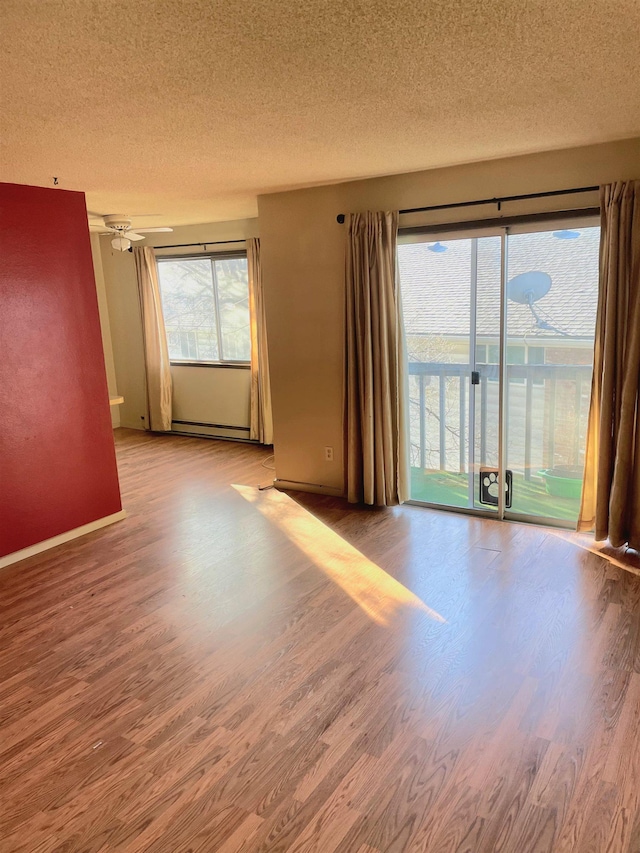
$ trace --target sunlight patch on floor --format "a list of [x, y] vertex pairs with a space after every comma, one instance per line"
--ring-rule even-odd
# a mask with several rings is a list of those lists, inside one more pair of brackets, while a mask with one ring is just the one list
[[430, 608], [416, 595], [361, 553], [336, 533], [287, 495], [274, 489], [262, 490], [247, 486], [233, 485], [234, 489], [244, 498], [255, 506], [261, 514], [283, 531], [296, 546], [338, 585], [379, 625], [388, 625], [405, 607], [419, 610], [438, 622], [447, 621], [439, 614]]

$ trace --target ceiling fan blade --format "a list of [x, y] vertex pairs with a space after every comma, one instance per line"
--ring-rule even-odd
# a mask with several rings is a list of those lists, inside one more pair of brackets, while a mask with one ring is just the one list
[[174, 228], [166, 227], [150, 227], [148, 228], [136, 228], [137, 232], [142, 233], [151, 233], [168, 232], [172, 232]]
[[135, 232], [131, 231], [127, 231], [122, 234], [128, 239], [134, 241], [143, 240], [144, 236]]

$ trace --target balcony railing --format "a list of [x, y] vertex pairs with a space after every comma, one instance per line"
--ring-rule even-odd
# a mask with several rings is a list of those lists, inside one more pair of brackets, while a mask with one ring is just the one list
[[[499, 371], [498, 365], [476, 364], [480, 383], [471, 391], [471, 367], [467, 364], [409, 362], [411, 442], [411, 463], [413, 467], [430, 470], [467, 472], [471, 463], [493, 466], [498, 465]], [[582, 466], [590, 393], [592, 369], [590, 365], [546, 365], [507, 365], [505, 390], [507, 459], [509, 468], [521, 470], [527, 480], [539, 469], [563, 465]], [[470, 400], [475, 400], [470, 412]]]

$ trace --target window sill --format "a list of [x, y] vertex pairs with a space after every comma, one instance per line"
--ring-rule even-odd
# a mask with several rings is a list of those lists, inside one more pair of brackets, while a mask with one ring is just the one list
[[197, 361], [180, 361], [170, 360], [170, 366], [190, 367], [243, 369], [248, 370], [251, 368], [250, 362], [219, 362]]

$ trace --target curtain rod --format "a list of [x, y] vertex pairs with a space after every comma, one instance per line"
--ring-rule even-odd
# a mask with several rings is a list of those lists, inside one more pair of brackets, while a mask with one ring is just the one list
[[[530, 199], [543, 198], [598, 191], [600, 186], [589, 186], [586, 187], [510, 196], [489, 198], [477, 200], [454, 203], [419, 207], [399, 210], [399, 214], [406, 214], [460, 208], [490, 204], [496, 204], [500, 211], [502, 203]], [[345, 214], [338, 214], [337, 221], [339, 224], [343, 224], [345, 220]]]
[[560, 215], [562, 219], [574, 219], [600, 216], [600, 207], [583, 208], [532, 214], [528, 214], [503, 217], [496, 217], [472, 220], [454, 223], [440, 223], [428, 225], [406, 226], [400, 226], [400, 233], [405, 235], [410, 234], [437, 234], [448, 233], [453, 230], [457, 231], [474, 230], [472, 229], [502, 227], [507, 221], [510, 225], [529, 224], [558, 221]]
[[246, 242], [246, 238], [242, 238], [244, 239], [230, 240], [212, 241], [196, 243], [153, 246], [154, 249], [167, 249], [189, 247], [195, 247], [199, 246], [205, 248], [208, 246]]

